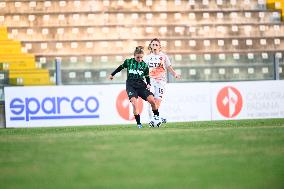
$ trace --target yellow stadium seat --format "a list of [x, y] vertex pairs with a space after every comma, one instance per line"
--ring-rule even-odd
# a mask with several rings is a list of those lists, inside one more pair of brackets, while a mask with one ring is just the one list
[[9, 39], [8, 38], [7, 28], [2, 26], [0, 26], [0, 41], [5, 40]]
[[2, 45], [0, 47], [4, 47], [4, 44], [6, 46], [10, 46], [19, 47], [20, 49], [21, 45], [20, 41], [16, 41], [7, 39], [5, 40], [0, 41], [0, 45]]
[[274, 4], [274, 8], [278, 10], [282, 10], [282, 9], [284, 5], [283, 6], [284, 2], [283, 0], [275, 0]]
[[277, 0], [266, 0], [267, 8], [272, 9], [276, 8], [275, 7], [275, 1]]
[[5, 62], [16, 63], [35, 63], [35, 59], [34, 55], [30, 54], [26, 54], [22, 53], [23, 54], [7, 55], [1, 55], [0, 53], [0, 62], [5, 63]]
[[9, 71], [9, 84], [16, 85], [50, 85], [52, 84], [50, 81], [49, 71], [45, 69], [32, 69], [28, 70], [13, 70]]
[[0, 63], [0, 70], [21, 70], [30, 69], [34, 69], [36, 68], [36, 64], [33, 62], [28, 62], [20, 63], [16, 62], [18, 63], [4, 62], [6, 63]]
[[45, 77], [31, 78], [18, 77], [16, 78], [9, 78], [9, 84], [12, 85], [28, 86], [37, 85], [53, 85], [53, 83], [51, 82], [49, 77]]
[[21, 53], [21, 45], [19, 41], [7, 40], [0, 40], [0, 55], [11, 54], [17, 54]]
[[32, 78], [45, 77], [49, 77], [49, 71], [46, 69], [31, 69], [27, 70], [10, 70], [9, 73], [9, 78], [15, 78], [19, 77], [26, 78]]

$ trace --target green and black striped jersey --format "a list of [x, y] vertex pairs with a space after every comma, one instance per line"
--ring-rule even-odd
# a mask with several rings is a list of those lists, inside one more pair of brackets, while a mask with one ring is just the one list
[[129, 58], [131, 59], [126, 59], [123, 64], [118, 67], [111, 75], [113, 75], [113, 76], [117, 73], [121, 71], [122, 69], [127, 68], [127, 80], [135, 80], [139, 79], [144, 80], [144, 76], [148, 85], [149, 84], [150, 84], [149, 72], [149, 68], [147, 64], [143, 61], [142, 62], [138, 62], [134, 59], [136, 58]]

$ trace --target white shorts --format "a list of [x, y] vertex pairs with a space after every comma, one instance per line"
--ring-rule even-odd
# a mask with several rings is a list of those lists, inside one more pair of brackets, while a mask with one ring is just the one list
[[150, 91], [154, 94], [154, 98], [156, 98], [162, 100], [165, 92], [165, 89], [166, 81], [161, 80], [151, 79], [151, 87]]

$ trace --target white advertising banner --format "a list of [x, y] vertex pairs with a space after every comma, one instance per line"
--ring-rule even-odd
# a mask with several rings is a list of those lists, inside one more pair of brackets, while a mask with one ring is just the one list
[[[41, 127], [64, 126], [96, 125], [119, 124], [135, 124], [132, 106], [125, 91], [125, 84], [118, 85], [98, 85], [76, 86], [47, 86], [25, 87], [5, 87], [4, 91], [5, 97], [5, 105], [6, 127]], [[284, 118], [284, 81], [255, 81], [253, 82], [237, 82], [215, 83], [183, 83], [167, 84], [164, 98], [159, 109], [161, 117], [165, 118], [170, 122], [204, 121], [211, 120], [244, 119], [269, 118]], [[149, 123], [149, 113], [153, 114], [148, 103], [139, 98], [139, 110], [141, 117], [141, 123]]]
[[[126, 124], [135, 123], [132, 110], [132, 106], [129, 101], [125, 89], [125, 85], [99, 85], [95, 86], [57, 86], [23, 87], [5, 87], [5, 101], [6, 123], [6, 127], [37, 127], [66, 126], [93, 125], [114, 124]], [[148, 121], [148, 115], [143, 113], [140, 119]], [[141, 112], [143, 109], [143, 103], [141, 99], [139, 101]]]
[[166, 85], [165, 96], [161, 104], [160, 112], [161, 116], [166, 118], [170, 122], [198, 121], [211, 120], [211, 112], [210, 103], [211, 99], [210, 94], [210, 83], [179, 83], [173, 84], [171, 83]]
[[[119, 124], [135, 124], [132, 106], [125, 91], [125, 84], [120, 85], [108, 85], [86, 86], [51, 86], [29, 87], [5, 87], [5, 94], [6, 127], [40, 127], [90, 125]], [[208, 83], [202, 84], [168, 84], [166, 94], [160, 109], [161, 116], [166, 118], [170, 122], [209, 120], [211, 119], [210, 98], [209, 94], [210, 90]], [[141, 117], [141, 123], [149, 123], [149, 113], [152, 114], [149, 104], [141, 99], [139, 99], [139, 110]]]
[[251, 82], [241, 82], [219, 83], [211, 83], [212, 111], [212, 120], [242, 119], [274, 118], [284, 118], [284, 81], [255, 81]]

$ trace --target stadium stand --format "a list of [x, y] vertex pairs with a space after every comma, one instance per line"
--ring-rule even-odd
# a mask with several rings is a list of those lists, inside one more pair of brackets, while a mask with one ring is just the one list
[[[142, 45], [146, 47], [151, 39], [156, 37], [160, 38], [164, 49], [170, 57], [176, 70], [182, 74], [181, 82], [192, 81], [221, 81], [256, 80], [273, 79], [275, 71], [275, 61], [279, 61], [280, 78], [284, 78], [283, 74], [284, 38], [283, 9], [282, 1], [248, 0], [211, 0], [145, 0], [141, 1], [135, 0], [119, 0], [115, 1], [107, 0], [58, 0], [54, 1], [42, 0], [26, 0], [21, 1], [11, 0], [0, 3], [0, 25], [7, 26], [10, 38], [21, 41], [28, 53], [35, 55], [38, 64], [52, 73], [54, 79], [55, 68], [54, 61], [57, 57], [62, 58], [62, 84], [83, 84], [106, 83], [111, 82], [106, 79], [110, 72], [126, 58], [132, 56], [132, 52], [135, 46]], [[125, 80], [126, 75], [122, 72], [115, 81], [120, 82]]]
[[49, 85], [51, 84], [49, 75], [49, 71], [46, 69], [38, 69], [35, 60], [35, 56], [31, 54], [23, 53], [22, 48], [20, 41], [10, 40], [8, 37], [7, 28], [3, 27], [0, 27], [0, 68], [2, 75], [2, 80], [1, 84], [18, 85]]

